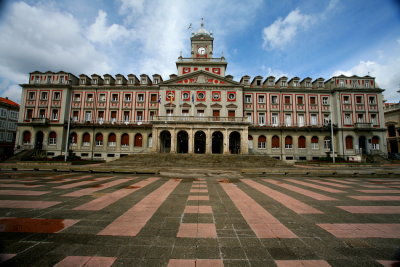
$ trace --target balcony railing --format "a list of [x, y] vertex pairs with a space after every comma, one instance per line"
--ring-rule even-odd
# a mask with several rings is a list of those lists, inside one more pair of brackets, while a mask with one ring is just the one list
[[89, 126], [93, 125], [102, 126], [102, 125], [107, 126], [111, 126], [116, 125], [114, 126], [119, 126], [140, 125], [146, 125], [151, 124], [151, 121], [145, 120], [100, 120], [92, 121], [94, 120], [88, 121], [74, 121], [74, 120], [70, 122], [73, 125]]
[[219, 58], [207, 58], [203, 57], [199, 58], [187, 58], [179, 57], [178, 60], [178, 62], [191, 62], [195, 61], [202, 62], [225, 62], [225, 59], [223, 57]]
[[32, 118], [31, 121], [32, 124], [37, 125], [47, 125], [49, 123], [49, 119], [45, 118]]
[[247, 117], [223, 117], [203, 116], [155, 116], [153, 121], [160, 121], [164, 122], [168, 121], [181, 122], [232, 122], [237, 123], [242, 122], [249, 123], [249, 121]]
[[368, 123], [359, 122], [355, 123], [355, 128], [358, 129], [368, 129], [372, 128], [372, 123]]
[[326, 124], [308, 124], [290, 123], [291, 124], [285, 123], [252, 123], [252, 125], [250, 126], [256, 127], [260, 127], [279, 128], [322, 128], [330, 129], [330, 126]]

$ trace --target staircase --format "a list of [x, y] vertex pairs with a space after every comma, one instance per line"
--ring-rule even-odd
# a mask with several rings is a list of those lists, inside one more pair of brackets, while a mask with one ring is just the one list
[[264, 155], [219, 155], [211, 154], [213, 155], [203, 154], [166, 154], [136, 154], [127, 156], [114, 161], [109, 162], [102, 164], [103, 166], [107, 165], [111, 167], [133, 167], [137, 168], [152, 167], [156, 168], [165, 167], [193, 168], [197, 169], [205, 168], [209, 169], [226, 168], [234, 169], [245, 168], [263, 168], [284, 167], [288, 167], [291, 165]]

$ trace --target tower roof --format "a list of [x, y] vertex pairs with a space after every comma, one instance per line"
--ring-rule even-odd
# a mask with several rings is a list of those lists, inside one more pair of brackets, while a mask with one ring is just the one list
[[195, 37], [205, 37], [212, 38], [213, 40], [213, 35], [209, 31], [204, 28], [204, 21], [202, 17], [200, 27], [197, 31], [192, 33], [192, 38]]

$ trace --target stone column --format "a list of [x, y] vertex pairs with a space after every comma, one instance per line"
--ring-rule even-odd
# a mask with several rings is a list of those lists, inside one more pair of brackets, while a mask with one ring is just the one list
[[171, 149], [170, 153], [174, 153], [178, 152], [176, 150], [176, 129], [173, 129], [171, 132]]
[[158, 133], [158, 129], [157, 128], [153, 128], [152, 133], [152, 146], [151, 151], [154, 152], [159, 152], [160, 150], [160, 145]]
[[225, 129], [224, 133], [223, 144], [223, 154], [229, 154], [229, 138], [228, 129]]
[[192, 127], [188, 132], [188, 152], [189, 154], [193, 154], [194, 150], [194, 132]]
[[211, 154], [212, 152], [212, 139], [211, 130], [209, 127], [206, 132], [206, 149], [205, 153], [207, 154]]
[[248, 127], [244, 128], [241, 134], [241, 143], [240, 148], [241, 146], [240, 153], [241, 154], [247, 154], [249, 153], [248, 142]]

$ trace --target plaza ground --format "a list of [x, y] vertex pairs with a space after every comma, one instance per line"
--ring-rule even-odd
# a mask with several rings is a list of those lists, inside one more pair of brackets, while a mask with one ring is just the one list
[[238, 266], [391, 266], [400, 260], [400, 178], [396, 165], [388, 168], [334, 169], [299, 166], [295, 170], [282, 167], [274, 172], [270, 170], [249, 172], [226, 170], [212, 171], [181, 169], [165, 169], [149, 174], [80, 172], [1, 170], [0, 175], [0, 222], [1, 258], [2, 264], [12, 266]]

